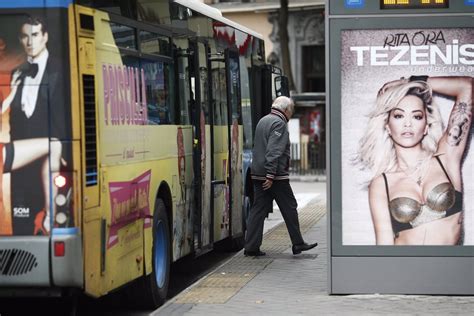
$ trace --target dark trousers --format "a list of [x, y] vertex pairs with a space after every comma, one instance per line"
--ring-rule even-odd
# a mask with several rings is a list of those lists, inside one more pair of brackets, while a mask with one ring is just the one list
[[265, 218], [273, 206], [273, 200], [276, 201], [285, 222], [292, 244], [299, 244], [304, 242], [300, 230], [297, 209], [297, 202], [295, 198], [291, 187], [288, 180], [280, 180], [274, 181], [271, 188], [264, 191], [262, 187], [263, 181], [253, 180], [254, 192], [254, 199], [247, 222], [247, 230], [245, 244], [246, 251], [255, 251], [259, 250], [262, 243], [264, 223]]

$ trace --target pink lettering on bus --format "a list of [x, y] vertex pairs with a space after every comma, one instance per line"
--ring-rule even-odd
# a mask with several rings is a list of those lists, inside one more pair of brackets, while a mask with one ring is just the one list
[[106, 125], [108, 125], [108, 121], [109, 113], [107, 103], [108, 105], [110, 101], [109, 96], [109, 90], [110, 85], [108, 73], [106, 65], [102, 65], [102, 71], [104, 87], [103, 90], [104, 88], [104, 117]]
[[111, 214], [109, 234], [107, 244], [107, 248], [110, 248], [119, 242], [118, 237], [118, 230], [130, 224], [139, 219], [143, 218], [144, 228], [150, 228], [152, 225], [152, 218], [150, 214], [149, 197], [151, 174], [151, 170], [149, 170], [130, 181], [113, 182], [109, 182], [109, 189], [111, 209]]
[[144, 70], [139, 68], [108, 64], [103, 64], [102, 69], [103, 79], [104, 85], [103, 89], [104, 111], [104, 121], [106, 125], [146, 125], [148, 119], [146, 97], [146, 84]]
[[131, 118], [131, 122], [130, 124], [134, 125], [135, 123], [135, 111], [134, 109], [136, 105], [134, 100], [136, 100], [135, 85], [135, 72], [133, 67], [129, 67], [128, 69], [129, 75], [130, 85], [129, 83], [130, 95], [130, 101], [129, 105], [130, 105]]
[[145, 76], [144, 71], [145, 70], [141, 69], [141, 78], [142, 86], [141, 84], [142, 94], [142, 107], [141, 111], [143, 111], [141, 114], [142, 119], [144, 125], [148, 121], [147, 102], [146, 95]]
[[126, 124], [130, 126], [130, 117], [131, 113], [130, 104], [130, 94], [129, 75], [129, 67], [124, 66], [123, 71], [123, 77], [125, 89], [124, 94], [125, 95], [124, 100], [125, 104], [124, 104], [126, 119]]
[[140, 100], [139, 85], [139, 73], [138, 69], [134, 68], [133, 71], [134, 71], [135, 85], [135, 99], [133, 100], [132, 101], [134, 105], [134, 111], [135, 123], [136, 125], [140, 125], [140, 115], [138, 111], [139, 109]]

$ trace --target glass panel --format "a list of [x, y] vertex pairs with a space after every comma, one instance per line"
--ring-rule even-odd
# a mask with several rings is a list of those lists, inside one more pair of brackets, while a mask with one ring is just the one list
[[206, 47], [203, 43], [198, 43], [199, 59], [199, 71], [200, 81], [199, 79], [200, 84], [201, 108], [205, 115], [205, 123], [208, 124], [210, 123], [209, 117], [208, 100], [208, 88], [209, 84], [208, 82], [208, 78], [207, 57], [206, 59], [207, 53]]
[[171, 56], [170, 44], [169, 43], [169, 38], [150, 32], [141, 30], [139, 31], [140, 41], [140, 48], [141, 52], [149, 54], [153, 54]]
[[186, 125], [190, 124], [190, 115], [189, 111], [190, 91], [189, 65], [187, 49], [188, 47], [188, 42], [186, 38], [176, 39], [175, 38], [174, 43], [178, 48], [177, 57], [178, 77], [178, 85], [179, 107], [179, 124]]
[[241, 107], [239, 95], [240, 93], [240, 73], [238, 55], [233, 55], [229, 57], [228, 65], [230, 74], [230, 98], [232, 113], [232, 124], [236, 120], [238, 124], [241, 124], [241, 118], [240, 120], [241, 112]]
[[115, 43], [118, 47], [128, 49], [135, 50], [137, 49], [136, 40], [135, 29], [131, 28], [131, 27], [111, 22], [110, 21], [110, 26], [114, 37]]
[[170, 25], [170, 1], [166, 1], [162, 0], [158, 1], [142, 0], [137, 0], [137, 4], [138, 10], [137, 9], [138, 17], [138, 21], [144, 21], [153, 24], [161, 24]]
[[145, 80], [147, 101], [148, 119], [148, 125], [156, 125], [173, 124], [175, 120], [175, 115], [172, 100], [174, 96], [168, 92], [173, 91], [173, 87], [171, 87], [173, 80], [170, 78], [173, 72], [170, 64], [159, 61], [151, 61], [141, 60], [142, 66], [145, 73]]
[[83, 5], [87, 7], [97, 8], [98, 9], [118, 15], [126, 17], [133, 19], [137, 19], [137, 8], [136, 1], [124, 0], [77, 0], [77, 4]]
[[242, 114], [242, 119], [244, 127], [243, 132], [244, 130], [244, 148], [248, 149], [252, 149], [253, 145], [252, 120], [251, 102], [250, 95], [250, 76], [249, 72], [251, 65], [251, 61], [250, 57], [240, 56], [240, 60], [241, 82], [241, 92]]
[[219, 62], [212, 62], [212, 82], [213, 88], [212, 92], [213, 96], [214, 116], [214, 125], [228, 125], [227, 108], [226, 83], [226, 78], [224, 64]]

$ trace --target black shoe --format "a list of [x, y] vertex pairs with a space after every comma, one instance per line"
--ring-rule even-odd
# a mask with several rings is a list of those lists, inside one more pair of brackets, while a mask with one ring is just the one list
[[247, 256], [252, 256], [256, 257], [261, 256], [265, 256], [266, 254], [266, 253], [259, 250], [255, 251], [250, 251], [244, 250], [244, 255]]
[[310, 244], [304, 243], [300, 244], [294, 245], [292, 247], [292, 251], [294, 255], [299, 254], [303, 251], [306, 251], [311, 249], [317, 246], [319, 244], [317, 243]]

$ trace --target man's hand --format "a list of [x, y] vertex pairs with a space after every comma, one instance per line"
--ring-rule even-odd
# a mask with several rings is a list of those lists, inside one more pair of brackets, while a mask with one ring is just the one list
[[273, 183], [273, 180], [267, 179], [266, 179], [262, 186], [263, 188], [263, 190], [267, 190], [270, 189]]
[[8, 110], [16, 94], [19, 85], [21, 81], [20, 78], [21, 72], [16, 70], [12, 77], [11, 84], [10, 82], [11, 89], [9, 94], [3, 101], [1, 108], [1, 112], [2, 114]]

